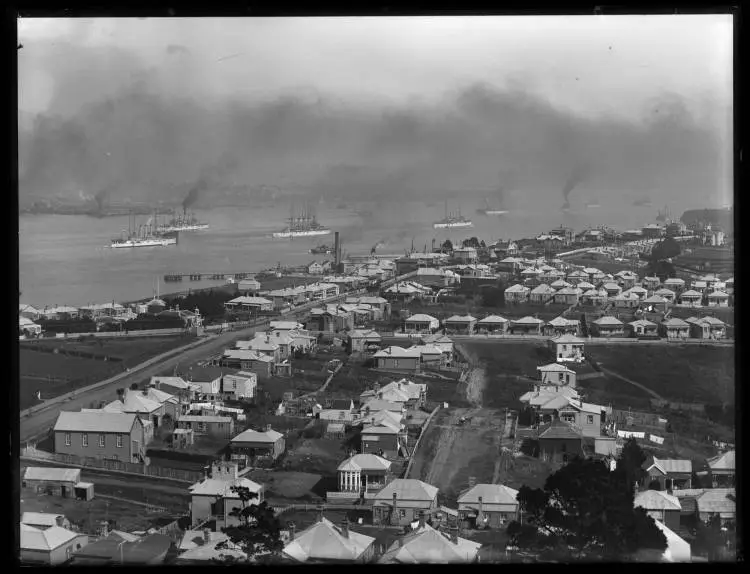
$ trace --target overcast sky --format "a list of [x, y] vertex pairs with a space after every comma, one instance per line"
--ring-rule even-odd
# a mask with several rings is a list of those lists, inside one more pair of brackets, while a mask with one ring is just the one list
[[[80, 49], [106, 47], [128, 55], [151, 69], [150, 83], [167, 94], [174, 90], [196, 97], [266, 97], [302, 88], [313, 97], [318, 93], [346, 99], [429, 100], [445, 97], [464, 85], [480, 81], [500, 88], [512, 86], [540, 95], [557, 107], [588, 115], [610, 114], [641, 118], [655, 98], [668, 94], [681, 94], [697, 117], [714, 116], [731, 104], [732, 66], [732, 17], [721, 15], [698, 16], [660, 16], [305, 18], [209, 19], [20, 19], [19, 39], [25, 46], [19, 53], [20, 109], [29, 112], [45, 111], [57, 83], [68, 69], [50, 65], [49, 48], [73, 45]], [[120, 67], [98, 68], [97, 92], [117, 83]]]

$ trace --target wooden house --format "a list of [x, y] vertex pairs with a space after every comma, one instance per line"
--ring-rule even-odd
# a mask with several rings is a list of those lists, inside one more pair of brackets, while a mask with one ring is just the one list
[[496, 315], [490, 315], [479, 320], [476, 325], [477, 333], [482, 334], [502, 334], [507, 331], [509, 322], [506, 318]]

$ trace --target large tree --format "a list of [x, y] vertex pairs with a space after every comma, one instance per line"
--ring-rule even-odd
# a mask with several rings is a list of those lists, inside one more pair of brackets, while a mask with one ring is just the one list
[[634, 438], [630, 438], [626, 442], [618, 459], [615, 471], [625, 484], [630, 485], [634, 487], [635, 483], [639, 482], [646, 476], [646, 472], [642, 467], [643, 463], [646, 461], [647, 457]]
[[[240, 548], [250, 560], [262, 562], [272, 562], [280, 557], [283, 546], [280, 536], [281, 525], [273, 510], [265, 501], [259, 504], [252, 503], [258, 496], [246, 487], [240, 486], [232, 486], [231, 491], [239, 496], [240, 506], [232, 508], [230, 515], [238, 520], [238, 525], [223, 527], [223, 532], [227, 534], [229, 541]], [[220, 550], [230, 546], [227, 541], [217, 544], [216, 548]], [[233, 562], [232, 557], [225, 557], [222, 562]], [[227, 505], [230, 499], [225, 499]]]
[[663, 551], [667, 548], [666, 538], [642, 508], [634, 508], [634, 490], [628, 487], [620, 473], [612, 472], [600, 461], [577, 457], [548, 478], [543, 489], [534, 489], [524, 486], [519, 490], [518, 499], [523, 516], [523, 524], [515, 521], [508, 526], [508, 534], [514, 546], [561, 559], [614, 561], [631, 559], [639, 550]]

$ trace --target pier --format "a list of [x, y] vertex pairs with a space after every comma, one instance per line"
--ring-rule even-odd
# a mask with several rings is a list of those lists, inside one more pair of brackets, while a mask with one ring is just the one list
[[166, 274], [163, 278], [165, 282], [180, 282], [186, 279], [190, 281], [213, 280], [221, 281], [229, 279], [233, 279], [237, 281], [255, 277], [253, 276], [269, 271], [265, 270], [266, 271], [244, 272], [220, 273], [199, 273], [195, 272], [191, 273], [172, 273]]

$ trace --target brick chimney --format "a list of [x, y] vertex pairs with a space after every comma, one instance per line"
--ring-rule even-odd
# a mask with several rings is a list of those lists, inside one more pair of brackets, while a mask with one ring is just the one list
[[348, 539], [349, 537], [349, 521], [347, 517], [345, 517], [342, 522], [341, 525], [341, 533], [343, 537]]
[[425, 520], [425, 512], [423, 511], [421, 511], [419, 517], [419, 528], [424, 528], [426, 523]]
[[296, 525], [292, 522], [289, 526], [289, 540], [290, 542], [294, 541], [295, 537], [296, 529]]
[[478, 511], [480, 518], [483, 514], [483, 499], [480, 495], [478, 498]]
[[318, 506], [317, 511], [317, 518], [316, 522], [322, 522], [323, 520], [323, 508], [322, 506]]
[[210, 529], [204, 527], [203, 532], [203, 540], [205, 545], [206, 545], [210, 544], [211, 538], [211, 533]]
[[394, 524], [398, 522], [398, 513], [397, 498], [397, 494], [395, 491], [392, 496], [392, 511], [391, 520]]

